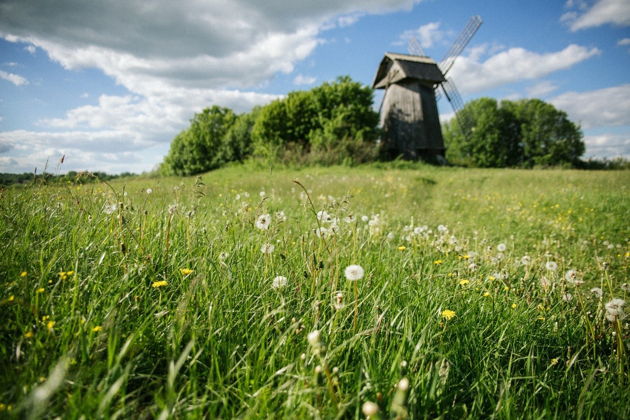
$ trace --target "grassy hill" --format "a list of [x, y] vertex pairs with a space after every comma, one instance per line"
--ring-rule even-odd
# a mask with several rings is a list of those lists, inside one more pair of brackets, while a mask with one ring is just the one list
[[[1, 190], [0, 211], [2, 291], [0, 295], [0, 416], [160, 418], [363, 418], [363, 403], [377, 403], [381, 418], [467, 417], [476, 418], [629, 418], [628, 323], [617, 299], [628, 300], [630, 171], [493, 170], [423, 167], [399, 169], [372, 167], [262, 170], [245, 167], [225, 168], [197, 178], [138, 178], [76, 186], [38, 186]], [[359, 280], [346, 279], [346, 266], [360, 265], [365, 273]]]

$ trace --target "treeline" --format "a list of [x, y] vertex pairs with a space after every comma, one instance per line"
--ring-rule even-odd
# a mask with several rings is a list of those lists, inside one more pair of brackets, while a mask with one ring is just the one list
[[108, 181], [117, 178], [135, 176], [135, 174], [127, 172], [116, 175], [109, 174], [102, 172], [71, 171], [62, 175], [57, 175], [49, 173], [35, 174], [37, 173], [0, 173], [0, 186], [6, 186], [16, 184], [54, 184], [59, 183], [84, 184], [94, 182]]
[[215, 106], [205, 109], [192, 118], [190, 126], [175, 137], [171, 144], [170, 150], [160, 168], [161, 174], [190, 175], [218, 168], [229, 162], [242, 161], [250, 157], [287, 163], [308, 164], [354, 164], [376, 160], [379, 150], [376, 141], [378, 137], [378, 114], [373, 109], [373, 90], [345, 76], [331, 83], [326, 83], [307, 91], [296, 91], [263, 107], [254, 108], [251, 112], [239, 115], [227, 108]]
[[[331, 83], [326, 83], [307, 91], [296, 91], [263, 107], [254, 108], [251, 112], [239, 115], [227, 108], [215, 106], [205, 109], [193, 117], [189, 127], [176, 136], [159, 170], [163, 175], [193, 175], [218, 168], [230, 162], [241, 162], [250, 158], [289, 164], [343, 164], [350, 165], [381, 160], [378, 121], [378, 113], [373, 110], [373, 90], [345, 76]], [[630, 165], [626, 159], [598, 159], [582, 160], [585, 149], [581, 128], [569, 119], [566, 113], [539, 99], [505, 100], [499, 102], [490, 98], [481, 98], [468, 103], [459, 114], [443, 126], [447, 161], [453, 165], [473, 167], [566, 167], [586, 169], [628, 169]]]
[[569, 120], [566, 113], [539, 99], [526, 99], [514, 101], [506, 100], [499, 102], [491, 98], [480, 98], [466, 104], [463, 110], [448, 123], [443, 125], [445, 143], [447, 150], [446, 159], [455, 164], [473, 167], [521, 167], [525, 168], [558, 166], [578, 167], [583, 163], [580, 159], [585, 150], [582, 132], [579, 126]]

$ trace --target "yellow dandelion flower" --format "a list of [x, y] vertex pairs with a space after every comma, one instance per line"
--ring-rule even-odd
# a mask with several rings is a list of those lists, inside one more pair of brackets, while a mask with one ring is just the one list
[[491, 293], [487, 291], [483, 293], [483, 294], [484, 297], [488, 297], [492, 294]]
[[515, 304], [514, 302], [511, 306], [512, 309], [515, 309], [517, 306], [516, 302]]
[[184, 275], [188, 275], [192, 273], [194, 271], [191, 269], [185, 268], [181, 268], [183, 269], [180, 269], [180, 272]]
[[56, 323], [56, 322], [51, 320], [47, 322], [47, 326], [48, 330], [53, 330]]
[[28, 332], [24, 333], [24, 337], [28, 339], [33, 337], [34, 335], [35, 334], [31, 331], [26, 331]]
[[544, 321], [545, 319], [545, 317], [544, 316], [540, 316], [536, 318], [539, 319], [537, 320]]
[[495, 277], [491, 275], [492, 276], [488, 276], [488, 280], [491, 281], [497, 280], [496, 279], [496, 277]]
[[92, 328], [92, 332], [98, 332], [102, 330], [102, 326], [98, 325], [99, 326], [96, 326]]
[[155, 288], [163, 287], [168, 285], [168, 282], [164, 280], [160, 280], [162, 281], [156, 281], [152, 283], [152, 287]]
[[9, 302], [13, 302], [15, 300], [15, 296], [13, 295], [11, 295], [8, 299]]
[[28, 272], [26, 271], [24, 271], [20, 273], [20, 277], [26, 277], [28, 274]]
[[442, 319], [443, 318], [449, 320], [455, 317], [456, 315], [456, 313], [454, 311], [447, 309], [441, 312]]
[[467, 279], [462, 279], [459, 281], [459, 285], [461, 286], [465, 286], [469, 284], [471, 282]]
[[439, 265], [443, 263], [443, 260], [437, 259], [439, 260], [435, 260], [434, 263], [434, 265]]
[[42, 376], [41, 375], [38, 379], [39, 382], [42, 383], [46, 381], [46, 377]]
[[71, 271], [66, 272], [67, 277], [68, 276], [71, 276], [75, 274], [75, 272], [71, 270]]
[[552, 360], [551, 358], [550, 364], [551, 366], [555, 366], [559, 362], [559, 358], [553, 358]]
[[42, 293], [46, 290], [43, 288], [38, 288], [36, 291], [36, 293]]
[[403, 251], [406, 249], [406, 246], [402, 245], [400, 246], [398, 246], [398, 250]]

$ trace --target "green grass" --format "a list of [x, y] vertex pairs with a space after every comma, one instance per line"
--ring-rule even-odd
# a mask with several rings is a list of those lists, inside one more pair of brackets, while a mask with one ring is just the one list
[[[0, 394], [0, 417], [91, 418], [364, 418], [361, 405], [369, 400], [379, 405], [381, 418], [629, 418], [628, 320], [607, 321], [604, 304], [614, 298], [628, 299], [630, 172], [483, 170], [423, 167], [400, 169], [368, 167], [268, 171], [235, 166], [195, 178], [141, 178], [104, 184], [12, 188], [1, 191]], [[317, 220], [314, 213], [322, 209], [339, 221], [336, 232], [319, 237], [316, 230], [331, 223]], [[356, 283], [345, 279], [344, 269], [353, 263], [363, 266], [366, 275]], [[262, 213], [273, 216], [268, 230], [256, 229], [255, 222]], [[276, 276], [286, 276], [288, 286], [275, 290], [271, 283]], [[567, 270], [576, 270], [582, 285], [565, 281]], [[319, 330], [320, 345], [310, 345], [306, 335]], [[261, 245], [274, 244], [274, 253], [262, 254]], [[396, 388], [403, 377], [409, 380], [409, 390]], [[559, 266], [554, 272], [545, 267], [551, 260]], [[595, 287], [602, 289], [602, 299], [590, 291]], [[287, 221], [279, 221], [278, 212], [285, 211]]]

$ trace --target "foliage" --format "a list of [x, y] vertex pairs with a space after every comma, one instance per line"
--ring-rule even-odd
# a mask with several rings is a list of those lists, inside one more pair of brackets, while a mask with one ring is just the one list
[[238, 117], [228, 108], [215, 106], [205, 109], [200, 113], [196, 114], [191, 121], [190, 127], [178, 134], [172, 142], [170, 150], [165, 159], [165, 171], [177, 175], [193, 175], [215, 169], [227, 162], [234, 153], [231, 146], [238, 143], [233, 140], [228, 144], [224, 138]]
[[[580, 128], [569, 120], [566, 113], [557, 109], [552, 105], [537, 99], [527, 99], [516, 101], [503, 100], [499, 105], [496, 100], [489, 98], [481, 98], [467, 103], [460, 115], [443, 126], [448, 159], [455, 163], [480, 167], [497, 167], [518, 166], [522, 167], [567, 165], [576, 166], [585, 149]], [[460, 123], [463, 118], [473, 124], [465, 134], [460, 127]]]
[[[372, 167], [255, 171], [239, 166], [214, 171], [199, 178], [120, 179], [104, 184], [10, 188], [1, 192], [0, 219], [2, 288], [0, 298], [0, 418], [359, 418], [365, 401], [376, 402], [383, 418], [630, 418], [628, 362], [628, 321], [608, 321], [606, 303], [617, 297], [628, 301], [629, 225], [628, 171], [497, 170], [421, 167], [415, 170], [379, 169]], [[346, 281], [344, 268], [355, 263], [364, 268], [363, 279]], [[271, 220], [266, 229], [254, 227], [264, 214]], [[273, 287], [276, 276], [286, 276], [286, 287]], [[263, 244], [275, 244], [272, 254], [261, 253]], [[304, 192], [293, 180], [298, 178], [309, 193]]]
[[70, 171], [65, 174], [59, 174], [57, 175], [47, 172], [39, 174], [29, 173], [23, 173], [19, 174], [11, 173], [0, 173], [0, 185], [5, 186], [16, 184], [43, 184], [58, 183], [81, 184], [106, 181], [122, 177], [128, 177], [135, 176], [135, 174], [127, 172], [119, 174], [109, 174], [98, 171], [94, 172], [82, 171]]
[[373, 94], [371, 89], [345, 76], [339, 78], [333, 83], [325, 83], [308, 91], [290, 92], [285, 99], [276, 100], [262, 109], [253, 129], [253, 135], [255, 143], [255, 154], [270, 158], [282, 158], [287, 150], [298, 150], [302, 153], [314, 153], [305, 160], [317, 161], [316, 156], [329, 155], [331, 151], [338, 156], [334, 164], [345, 160], [361, 162], [366, 160], [365, 153], [359, 151], [374, 147], [374, 141], [377, 135], [378, 114], [372, 110]]

